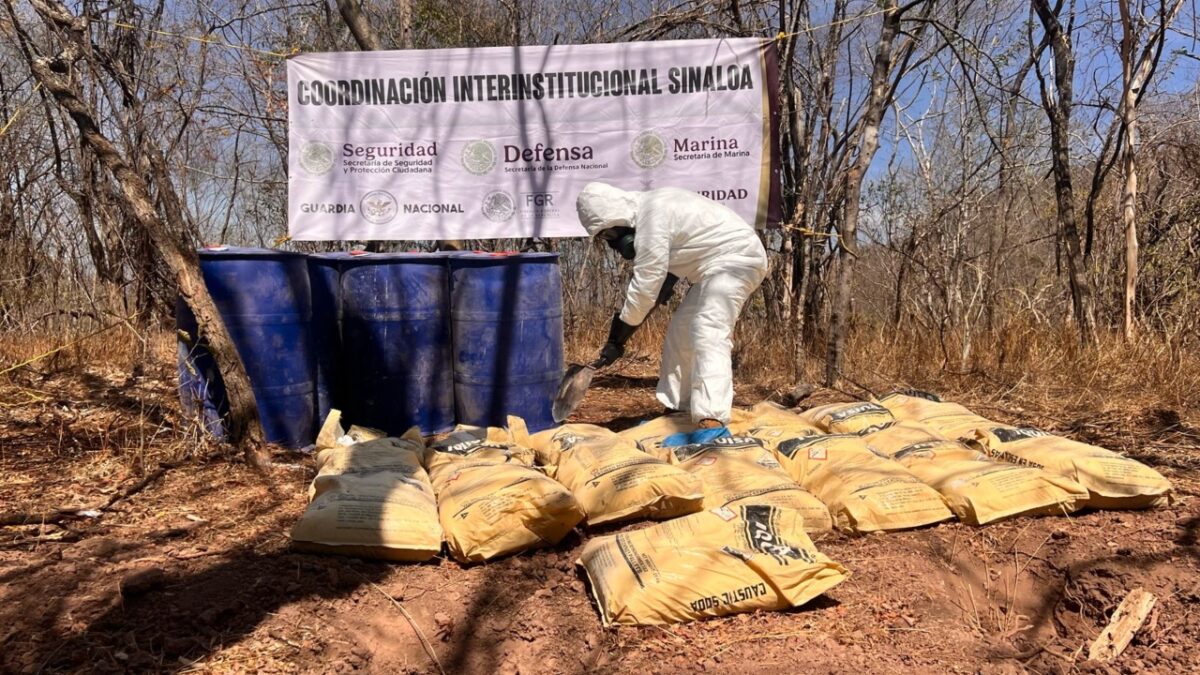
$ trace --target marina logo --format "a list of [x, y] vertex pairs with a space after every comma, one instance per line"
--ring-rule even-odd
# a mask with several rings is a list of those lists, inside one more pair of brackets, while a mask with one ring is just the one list
[[391, 193], [383, 190], [373, 190], [365, 195], [360, 201], [360, 215], [369, 222], [376, 224], [385, 224], [394, 219], [399, 210], [397, 201]]
[[318, 176], [326, 174], [332, 169], [334, 162], [334, 154], [329, 145], [318, 141], [311, 141], [303, 145], [300, 152], [299, 161], [302, 168], [309, 174], [313, 176]]
[[482, 211], [484, 216], [490, 220], [496, 222], [502, 222], [511, 219], [515, 212], [515, 202], [512, 195], [509, 192], [501, 190], [495, 190], [484, 196], [482, 203]]
[[659, 134], [652, 130], [640, 132], [632, 141], [630, 147], [630, 155], [635, 164], [644, 169], [651, 169], [658, 166], [665, 160], [667, 147], [665, 142]]
[[469, 172], [475, 175], [483, 175], [489, 173], [495, 166], [497, 162], [497, 155], [495, 147], [491, 142], [484, 140], [476, 140], [468, 143], [463, 147], [460, 159], [462, 166]]

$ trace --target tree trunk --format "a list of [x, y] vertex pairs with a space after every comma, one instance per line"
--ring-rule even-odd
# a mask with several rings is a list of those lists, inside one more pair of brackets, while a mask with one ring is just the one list
[[385, 49], [378, 35], [363, 12], [358, 0], [337, 0], [337, 5], [339, 12], [354, 38], [362, 51], [375, 51]]
[[[241, 447], [249, 461], [256, 462], [256, 450], [263, 444], [263, 434], [248, 377], [238, 354], [202, 279], [197, 253], [171, 231], [156, 209], [147, 183], [99, 128], [95, 114], [72, 83], [70, 73], [74, 62], [85, 60], [90, 46], [84, 20], [72, 14], [57, 0], [30, 0], [35, 9], [48, 25], [58, 30], [69, 46], [57, 57], [32, 56], [30, 63], [31, 71], [38, 81], [75, 123], [79, 131], [80, 141], [94, 153], [101, 165], [111, 173], [119, 189], [115, 194], [136, 225], [145, 233], [177, 282], [180, 293], [197, 318], [198, 324], [204, 332], [226, 387], [230, 408], [230, 438]], [[162, 184], [159, 191], [172, 190], [169, 184]]]
[[1074, 200], [1069, 143], [1070, 117], [1073, 100], [1073, 80], [1075, 61], [1072, 44], [1057, 17], [1045, 0], [1031, 0], [1046, 33], [1054, 62], [1054, 79], [1056, 96], [1052, 97], [1044, 83], [1041, 88], [1043, 104], [1050, 122], [1051, 140], [1051, 152], [1060, 235], [1065, 255], [1073, 309], [1082, 343], [1094, 344], [1096, 339], [1093, 291], [1082, 259]]
[[1133, 314], [1138, 271], [1138, 241], [1136, 225], [1136, 202], [1138, 182], [1136, 167], [1137, 129], [1137, 117], [1136, 113], [1138, 85], [1135, 81], [1133, 54], [1135, 37], [1129, 10], [1129, 0], [1118, 0], [1122, 27], [1121, 51], [1123, 92], [1121, 114], [1126, 133], [1122, 159], [1124, 176], [1122, 199], [1122, 217], [1125, 233], [1125, 260], [1123, 316], [1123, 335], [1126, 340], [1133, 340], [1135, 332]]
[[[1141, 53], [1135, 58], [1138, 40], [1138, 30], [1134, 23], [1129, 0], [1118, 0], [1122, 28], [1121, 51], [1123, 88], [1122, 93], [1121, 118], [1125, 133], [1122, 160], [1125, 180], [1122, 197], [1122, 217], [1125, 233], [1125, 273], [1123, 295], [1123, 335], [1126, 340], [1134, 339], [1136, 332], [1134, 316], [1139, 268], [1139, 246], [1136, 222], [1136, 206], [1138, 183], [1136, 162], [1139, 142], [1137, 109], [1138, 101], [1151, 77], [1161, 52], [1166, 31], [1182, 7], [1183, 0], [1171, 0], [1169, 7], [1166, 0], [1160, 1], [1157, 23], [1151, 32]], [[1140, 22], [1142, 6], [1140, 2], [1136, 8]]]
[[857, 232], [863, 179], [878, 147], [879, 128], [888, 102], [889, 77], [892, 66], [892, 46], [899, 29], [901, 14], [896, 0], [883, 0], [883, 18], [880, 36], [874, 59], [869, 97], [863, 117], [857, 157], [846, 175], [843, 214], [838, 234], [838, 262], [835, 280], [826, 363], [825, 384], [830, 387], [837, 381], [844, 355], [854, 264], [857, 253]]

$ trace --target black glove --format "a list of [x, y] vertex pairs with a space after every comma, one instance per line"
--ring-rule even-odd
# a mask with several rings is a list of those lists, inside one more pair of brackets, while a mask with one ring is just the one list
[[679, 277], [673, 274], [667, 273], [656, 300], [656, 305], [661, 306], [669, 303], [674, 291], [676, 285], [679, 281]]
[[636, 331], [639, 326], [632, 326], [622, 321], [619, 314], [613, 316], [607, 341], [601, 351], [600, 357], [593, 365], [598, 368], [608, 366], [623, 356], [625, 351], [625, 345]]

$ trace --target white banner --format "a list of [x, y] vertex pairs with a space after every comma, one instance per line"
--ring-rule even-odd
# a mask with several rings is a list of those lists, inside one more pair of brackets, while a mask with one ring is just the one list
[[584, 236], [575, 213], [575, 198], [587, 182], [600, 180], [630, 191], [672, 186], [694, 190], [722, 203], [759, 227], [778, 222], [778, 188], [773, 119], [776, 86], [773, 46], [761, 39], [722, 39], [560, 46], [302, 54], [288, 61], [289, 133], [289, 234], [296, 240], [421, 240]]

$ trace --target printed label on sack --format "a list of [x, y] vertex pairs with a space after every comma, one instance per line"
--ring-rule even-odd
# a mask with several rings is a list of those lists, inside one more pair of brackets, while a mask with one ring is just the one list
[[731, 509], [727, 507], [718, 507], [720, 508], [712, 509], [712, 512], [725, 521], [730, 521], [736, 518], [736, 513]]
[[844, 421], [850, 418], [862, 415], [871, 414], [890, 414], [888, 410], [875, 403], [868, 402], [857, 405], [847, 407], [829, 414], [829, 419], [833, 422], [837, 422]]
[[801, 560], [807, 563], [812, 563], [816, 561], [807, 551], [792, 546], [780, 537], [775, 522], [777, 511], [775, 507], [760, 505], [750, 505], [741, 507], [745, 525], [745, 534], [748, 542], [755, 549], [772, 557], [781, 565], [787, 565], [789, 560]]
[[472, 439], [470, 440], [454, 443], [447, 445], [433, 445], [434, 451], [461, 456], [467, 456], [484, 449], [491, 449], [500, 450], [504, 452], [506, 456], [511, 456], [511, 448], [507, 445], [488, 442], [482, 439]]
[[1032, 438], [1049, 436], [1049, 433], [1030, 427], [997, 427], [991, 429], [991, 433], [997, 437], [1001, 443], [1007, 443]]
[[932, 459], [937, 455], [930, 449], [946, 443], [938, 439], [933, 441], [921, 442], [912, 444], [904, 447], [894, 454], [894, 458], [898, 459], [919, 454], [922, 458]]
[[764, 447], [761, 440], [750, 436], [731, 436], [714, 439], [704, 444], [708, 446], [724, 448]]
[[777, 447], [777, 451], [790, 459], [794, 459], [798, 451], [804, 448], [829, 439], [857, 437], [857, 434], [831, 434], [829, 435], [810, 435], [791, 438], [781, 442]]

